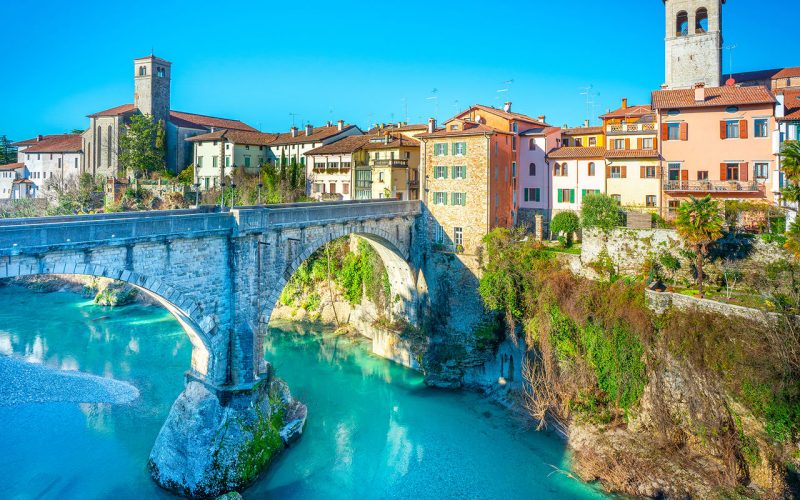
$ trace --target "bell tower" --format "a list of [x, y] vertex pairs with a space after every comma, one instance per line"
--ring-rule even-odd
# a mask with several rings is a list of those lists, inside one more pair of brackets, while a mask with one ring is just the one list
[[719, 87], [722, 82], [722, 7], [726, 0], [664, 0], [666, 23], [665, 51], [666, 57], [665, 71], [666, 75], [665, 83], [669, 89], [678, 89], [691, 88], [697, 83], [703, 83], [708, 87]]
[[134, 60], [135, 84], [134, 104], [142, 114], [153, 116], [156, 121], [162, 120], [166, 123], [169, 117], [170, 105], [170, 91], [171, 63], [155, 56], [152, 55]]

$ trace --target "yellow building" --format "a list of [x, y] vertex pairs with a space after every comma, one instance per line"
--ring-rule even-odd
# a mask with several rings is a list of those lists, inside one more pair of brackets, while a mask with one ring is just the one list
[[383, 136], [374, 136], [364, 147], [368, 154], [369, 164], [371, 172], [371, 182], [372, 198], [396, 198], [402, 200], [419, 199], [419, 182], [420, 142], [414, 139], [409, 138], [399, 132], [391, 133], [385, 132]]
[[561, 147], [583, 147], [585, 148], [604, 147], [605, 143], [603, 127], [589, 127], [588, 122], [582, 127], [569, 128], [565, 127], [562, 130]]

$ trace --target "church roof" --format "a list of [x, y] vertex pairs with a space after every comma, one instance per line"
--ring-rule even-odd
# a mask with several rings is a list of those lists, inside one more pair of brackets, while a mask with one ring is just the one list
[[111, 108], [92, 114], [88, 115], [88, 117], [92, 118], [110, 116], [116, 116], [128, 113], [137, 110], [133, 104], [124, 104]]
[[[172, 110], [170, 113], [170, 122], [179, 127], [201, 129], [209, 129], [213, 128], [243, 130], [257, 132], [257, 129], [237, 120], [209, 116]], [[113, 116], [118, 116], [137, 111], [137, 108], [132, 104], [124, 104], [89, 115], [90, 118]]]
[[78, 152], [82, 151], [82, 138], [80, 134], [67, 134], [59, 136], [53, 136], [48, 138], [44, 138], [40, 141], [24, 150], [24, 153], [61, 153]]

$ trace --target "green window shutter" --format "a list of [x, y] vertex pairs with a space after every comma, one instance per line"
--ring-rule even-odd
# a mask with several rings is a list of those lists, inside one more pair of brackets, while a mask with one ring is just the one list
[[529, 192], [527, 188], [524, 191], [524, 201], [529, 201]]
[[452, 166], [451, 169], [451, 177], [455, 179], [457, 176], [457, 168], [456, 166]]
[[467, 169], [466, 165], [462, 167], [462, 175], [463, 179], [466, 179], [467, 177]]
[[443, 153], [442, 151], [443, 156], [448, 154], [448, 144], [446, 143], [445, 142], [442, 146]]
[[539, 202], [540, 200], [540, 188], [535, 188], [534, 191], [534, 201]]
[[563, 201], [563, 192], [560, 188], [557, 193], [557, 201], [560, 203], [564, 202]]
[[570, 189], [570, 203], [575, 203], [575, 191], [574, 189]]
[[462, 206], [466, 206], [466, 193], [462, 193]]

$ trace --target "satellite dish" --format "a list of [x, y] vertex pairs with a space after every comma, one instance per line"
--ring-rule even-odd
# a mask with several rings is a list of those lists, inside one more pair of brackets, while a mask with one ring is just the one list
[[475, 119], [477, 123], [484, 123], [483, 118], [480, 114], [477, 114]]

